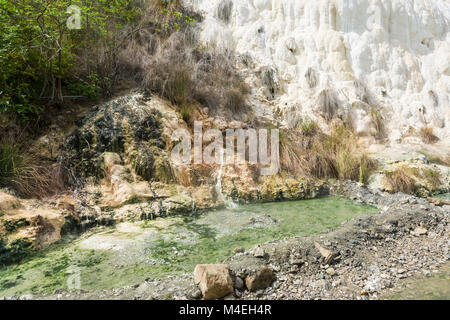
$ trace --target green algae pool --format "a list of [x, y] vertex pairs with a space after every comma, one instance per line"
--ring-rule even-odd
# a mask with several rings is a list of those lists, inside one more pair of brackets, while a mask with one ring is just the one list
[[442, 194], [434, 196], [434, 198], [436, 198], [446, 200], [450, 200], [450, 193], [445, 193], [447, 194]]
[[217, 263], [231, 256], [234, 248], [242, 246], [246, 249], [265, 242], [295, 236], [304, 236], [319, 233], [336, 227], [349, 220], [363, 214], [374, 214], [379, 211], [375, 208], [355, 203], [348, 199], [330, 197], [319, 199], [290, 202], [244, 205], [237, 208], [212, 211], [188, 218], [179, 217], [132, 223], [122, 223], [113, 228], [99, 228], [88, 232], [76, 239], [65, 239], [47, 249], [35, 254], [19, 265], [0, 269], [0, 296], [9, 296], [33, 293], [47, 293], [59, 289], [67, 289], [75, 273], [79, 275], [81, 289], [92, 290], [111, 289], [124, 286], [142, 283], [146, 278], [156, 278], [192, 272], [196, 264]]

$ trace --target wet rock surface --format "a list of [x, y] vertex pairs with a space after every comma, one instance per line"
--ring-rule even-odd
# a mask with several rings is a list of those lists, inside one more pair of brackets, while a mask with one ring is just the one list
[[[142, 97], [130, 95], [122, 97], [95, 108], [86, 116], [78, 121], [76, 129], [68, 137], [63, 147], [64, 151], [63, 158], [80, 177], [86, 178], [90, 176], [99, 177], [104, 176], [103, 159], [105, 152], [112, 152], [125, 155], [127, 160], [134, 163], [135, 170], [146, 180], [154, 179], [155, 171], [154, 163], [155, 159], [154, 153], [164, 149], [165, 143], [161, 134], [161, 126], [158, 120], [159, 114], [151, 108], [145, 108], [145, 103], [137, 101]], [[153, 148], [160, 149], [151, 152]]]

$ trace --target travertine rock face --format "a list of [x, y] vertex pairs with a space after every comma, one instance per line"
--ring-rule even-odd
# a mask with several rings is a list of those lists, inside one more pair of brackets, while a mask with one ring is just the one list
[[31, 244], [33, 248], [38, 250], [45, 248], [61, 239], [61, 231], [66, 222], [64, 213], [69, 214], [67, 211], [61, 210], [47, 206], [45, 207], [40, 201], [27, 200], [19, 199], [0, 190], [0, 240], [4, 240], [6, 244], [10, 244], [15, 240], [20, 239], [25, 240]]
[[228, 0], [186, 0], [206, 16], [202, 24], [201, 38], [207, 43], [223, 48], [232, 48], [244, 57], [249, 55], [256, 66], [247, 68], [255, 73], [249, 82], [254, 84], [253, 102], [257, 111], [269, 113], [279, 109], [287, 124], [293, 125], [299, 119], [306, 116], [317, 117], [322, 112], [330, 112], [320, 107], [325, 98], [338, 101], [338, 116], [341, 112], [351, 119], [357, 131], [362, 135], [373, 136], [376, 130], [375, 114], [380, 113], [388, 125], [389, 138], [396, 141], [410, 125], [419, 128], [431, 125], [442, 141], [450, 136], [450, 2], [445, 0]]

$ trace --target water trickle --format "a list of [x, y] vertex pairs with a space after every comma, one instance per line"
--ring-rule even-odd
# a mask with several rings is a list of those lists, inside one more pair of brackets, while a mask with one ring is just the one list
[[195, 199], [192, 197], [192, 201], [191, 205], [192, 213], [195, 213], [196, 209]]
[[222, 149], [220, 156], [220, 168], [219, 168], [216, 180], [217, 180], [215, 188], [216, 194], [217, 194], [220, 201], [224, 203], [226, 207], [230, 209], [237, 208], [238, 204], [232, 201], [227, 199], [223, 193], [223, 189], [222, 182], [224, 163], [224, 158], [223, 151]]

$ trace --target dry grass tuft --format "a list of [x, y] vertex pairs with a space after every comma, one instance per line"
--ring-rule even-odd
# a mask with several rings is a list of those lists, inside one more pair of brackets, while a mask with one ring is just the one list
[[55, 163], [46, 159], [42, 159], [32, 154], [28, 154], [22, 145], [4, 139], [0, 143], [0, 186], [11, 187], [21, 196], [29, 198], [41, 198], [59, 193], [65, 191], [71, 183], [68, 174], [61, 164]]
[[280, 159], [282, 168], [291, 174], [301, 174], [305, 176], [321, 179], [335, 178], [338, 179], [349, 179], [365, 183], [371, 174], [377, 167], [377, 162], [371, 159], [359, 149], [357, 138], [352, 131], [341, 125], [332, 125], [331, 132], [328, 136], [320, 131], [316, 123], [308, 121], [300, 125], [300, 130], [287, 133], [280, 140]]
[[423, 154], [427, 158], [430, 163], [445, 166], [450, 167], [450, 154], [449, 154], [445, 156], [437, 156], [431, 155], [424, 151], [420, 151], [419, 153]]
[[[142, 23], [142, 28], [129, 36], [120, 48], [118, 68], [125, 78], [134, 75], [136, 81], [152, 92], [166, 98], [181, 109], [188, 105], [197, 104], [208, 107], [214, 113], [221, 109], [228, 110], [232, 113], [248, 111], [247, 100], [248, 91], [236, 67], [237, 61], [233, 53], [215, 48], [209, 47], [202, 47], [197, 40], [197, 30], [193, 21], [188, 19], [202, 20], [200, 16], [188, 8], [179, 4], [171, 4], [168, 11], [181, 13], [182, 17], [180, 21], [174, 14], [161, 13], [159, 6], [150, 6], [146, 16]], [[228, 8], [226, 5], [221, 12], [226, 16]]]
[[221, 20], [227, 24], [230, 23], [233, 5], [233, 1], [229, 0], [225, 0], [221, 2], [220, 3], [217, 9], [217, 17]]
[[432, 127], [422, 127], [419, 132], [419, 136], [422, 140], [424, 142], [428, 144], [433, 144], [439, 141], [439, 139], [434, 133], [434, 131]]
[[392, 172], [386, 173], [385, 177], [386, 177], [387, 181], [390, 186], [393, 193], [401, 192], [407, 194], [415, 194], [417, 191], [416, 181], [414, 177], [419, 173], [412, 169], [402, 168], [398, 168]]
[[305, 74], [305, 77], [309, 86], [311, 89], [317, 87], [319, 79], [318, 81], [318, 78], [317, 73], [314, 69], [310, 67]]
[[409, 167], [400, 167], [391, 172], [385, 174], [387, 181], [390, 186], [393, 193], [402, 192], [406, 194], [416, 195], [421, 187], [420, 181], [427, 184], [431, 190], [437, 190], [442, 184], [442, 178], [438, 171], [431, 169], [421, 169]]
[[384, 120], [381, 114], [376, 108], [372, 107], [370, 111], [370, 115], [373, 123], [375, 126], [376, 131], [377, 135], [376, 139], [382, 139], [386, 137], [386, 129], [384, 124]]

